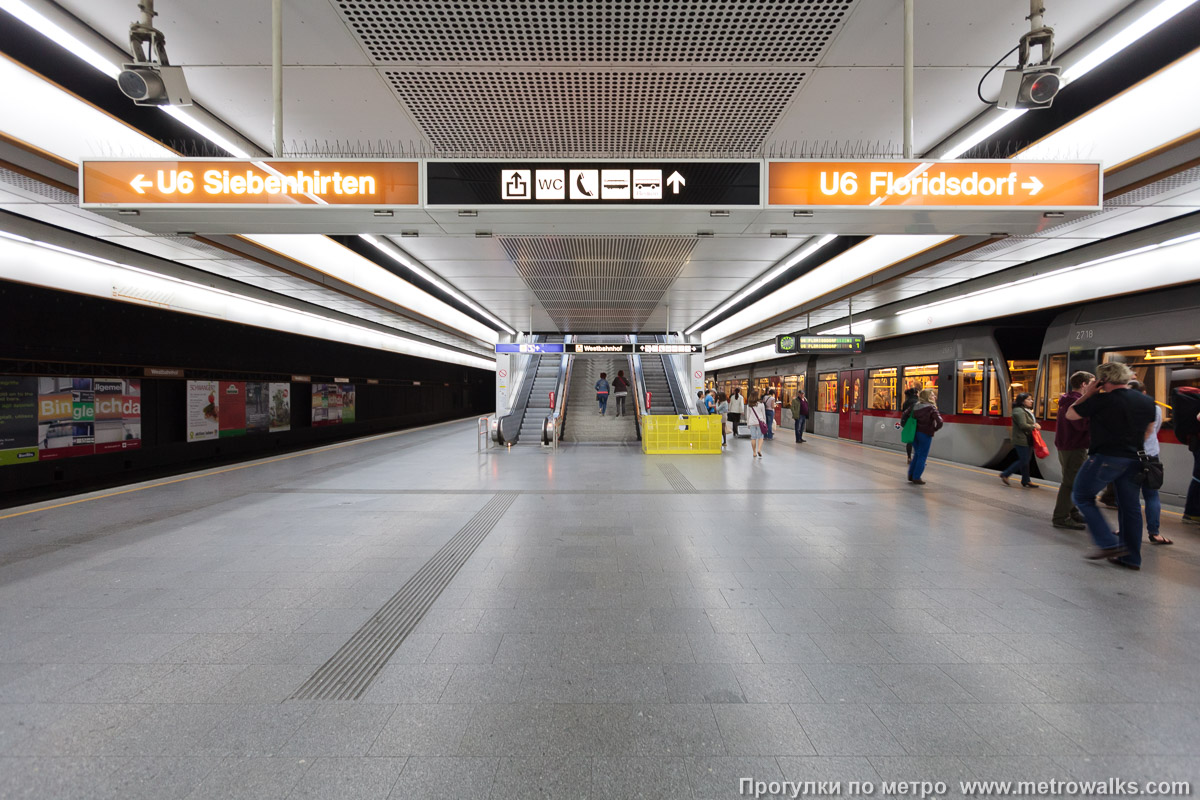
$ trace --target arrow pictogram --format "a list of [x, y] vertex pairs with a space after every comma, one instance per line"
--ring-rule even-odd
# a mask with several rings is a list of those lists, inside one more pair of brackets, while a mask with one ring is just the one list
[[667, 184], [671, 186], [673, 194], [679, 194], [679, 190], [681, 186], [686, 185], [685, 179], [675, 170], [667, 179]]
[[1038, 194], [1038, 193], [1044, 185], [1036, 176], [1031, 175], [1028, 181], [1021, 184], [1021, 188], [1029, 190], [1030, 197]]
[[145, 179], [144, 173], [138, 173], [130, 182], [131, 187], [140, 194], [145, 194], [145, 189], [153, 185], [153, 181]]

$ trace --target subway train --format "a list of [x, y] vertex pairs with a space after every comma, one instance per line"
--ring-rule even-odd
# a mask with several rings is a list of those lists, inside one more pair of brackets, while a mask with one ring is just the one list
[[1010, 440], [1011, 402], [1020, 392], [1030, 392], [1051, 455], [1035, 460], [1038, 477], [1056, 481], [1062, 478], [1053, 444], [1058, 398], [1065, 391], [1070, 374], [1114, 360], [1128, 363], [1162, 409], [1165, 420], [1159, 435], [1166, 477], [1162, 493], [1165, 502], [1182, 504], [1192, 473], [1192, 456], [1174, 435], [1168, 402], [1173, 387], [1200, 384], [1200, 287], [1194, 284], [1135, 296], [1091, 302], [1060, 311], [1049, 323], [1002, 321], [876, 341], [867, 340], [863, 354], [825, 354], [783, 358], [709, 373], [709, 386], [722, 391], [774, 388], [780, 399], [778, 420], [786, 430], [793, 424], [788, 406], [798, 388], [803, 387], [810, 404], [809, 432], [901, 451], [899, 413], [905, 388], [934, 388], [945, 426], [934, 439], [931, 457], [998, 470], [1016, 458]]

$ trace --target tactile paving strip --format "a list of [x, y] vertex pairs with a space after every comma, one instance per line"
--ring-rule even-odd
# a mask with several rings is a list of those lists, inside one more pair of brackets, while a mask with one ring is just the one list
[[458, 571], [515, 500], [520, 492], [499, 492], [416, 573], [412, 576], [390, 600], [355, 633], [340, 649], [287, 699], [292, 700], [358, 700], [391, 657], [421, 620]]
[[676, 494], [695, 494], [699, 493], [698, 489], [673, 465], [669, 464], [659, 464], [658, 468], [671, 484]]

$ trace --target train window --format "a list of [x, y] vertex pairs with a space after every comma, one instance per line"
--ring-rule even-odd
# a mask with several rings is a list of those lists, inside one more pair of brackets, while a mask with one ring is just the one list
[[805, 379], [805, 375], [794, 375], [784, 376], [779, 391], [779, 402], [785, 406], [789, 406], [799, 390], [803, 388]]
[[[1172, 389], [1181, 386], [1191, 386], [1200, 387], [1200, 344], [1157, 346], [1105, 352], [1102, 358], [1103, 363], [1117, 361], [1125, 363], [1133, 369], [1136, 378], [1145, 386], [1148, 393], [1157, 403], [1169, 404]], [[1173, 427], [1169, 409], [1164, 409], [1164, 426]]]
[[838, 376], [836, 372], [818, 374], [818, 397], [817, 410], [824, 412], [838, 412], [837, 392]]
[[903, 367], [903, 389], [915, 388], [919, 391], [927, 388], [936, 390], [938, 386], [938, 364], [933, 364], [907, 366]]
[[1045, 419], [1056, 419], [1058, 406], [1058, 398], [1067, 391], [1068, 376], [1067, 371], [1067, 354], [1054, 354], [1049, 356], [1045, 385], [1037, 405], [1040, 410], [1040, 415]]
[[1001, 399], [1002, 397], [998, 375], [995, 363], [992, 359], [988, 359], [988, 416], [1002, 416]]
[[893, 411], [897, 409], [897, 368], [871, 369], [868, 374], [868, 394], [871, 409]]
[[1036, 393], [1036, 383], [1038, 360], [1011, 360], [1007, 362], [1009, 375], [1009, 393], [1010, 407], [1018, 394], [1026, 392], [1032, 395]]
[[959, 361], [957, 366], [958, 390], [957, 413], [971, 415], [983, 415], [984, 403], [984, 360], [973, 360], [971, 361]]

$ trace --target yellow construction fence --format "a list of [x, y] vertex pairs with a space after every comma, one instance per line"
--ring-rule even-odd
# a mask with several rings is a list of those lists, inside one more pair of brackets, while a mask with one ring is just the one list
[[721, 454], [723, 415], [709, 415], [645, 415], [641, 416], [642, 432], [642, 449], [645, 454]]

